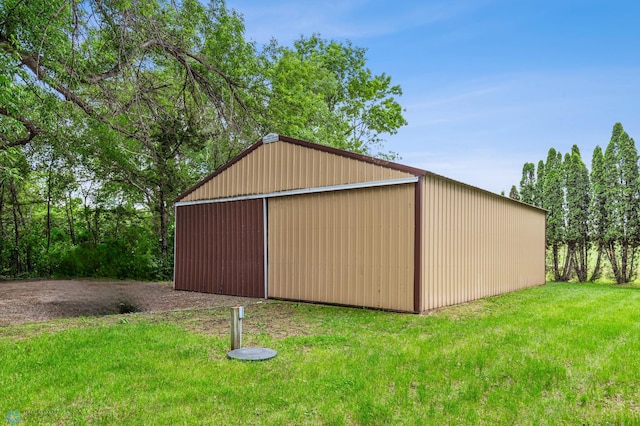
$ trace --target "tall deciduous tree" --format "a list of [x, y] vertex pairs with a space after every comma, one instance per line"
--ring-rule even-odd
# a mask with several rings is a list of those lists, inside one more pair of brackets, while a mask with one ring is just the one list
[[66, 0], [25, 2], [17, 0], [7, 0], [0, 8], [0, 66], [13, 72], [10, 82], [0, 81], [0, 90], [9, 94], [0, 109], [0, 148], [25, 145], [44, 132], [50, 133], [49, 140], [64, 140], [72, 129], [83, 129], [85, 145], [73, 147], [85, 156], [86, 162], [104, 182], [116, 181], [138, 192], [140, 202], [146, 203], [155, 214], [160, 251], [164, 258], [168, 252], [167, 233], [172, 200], [196, 178], [180, 179], [175, 171], [190, 165], [188, 152], [203, 149], [203, 141], [232, 141], [231, 151], [235, 153], [257, 138], [260, 131], [256, 117], [263, 102], [255, 99], [260, 96], [256, 50], [242, 38], [244, 28], [239, 16], [228, 11], [222, 3], [214, 3], [207, 9], [194, 0], [176, 3], [165, 0], [118, 2], [99, 0]]
[[[22, 261], [26, 252], [13, 250], [25, 241], [25, 230], [38, 229], [25, 205], [44, 203], [46, 229], [40, 237], [53, 254], [59, 209], [63, 205], [73, 246], [82, 245], [88, 234], [96, 251], [104, 235], [122, 235], [119, 221], [113, 233], [104, 230], [110, 228], [109, 217], [122, 218], [121, 210], [144, 218], [146, 230], [155, 229], [158, 259], [151, 262], [170, 265], [172, 212], [171, 203], [184, 189], [225, 162], [266, 132], [274, 131], [360, 152], [374, 153], [385, 134], [395, 133], [405, 122], [397, 97], [402, 93], [386, 74], [375, 75], [367, 68], [364, 49], [314, 36], [298, 40], [292, 48], [279, 47], [276, 42], [261, 51], [245, 40], [242, 16], [226, 8], [223, 0], [214, 0], [207, 6], [197, 0], [29, 0], [7, 0], [0, 2], [0, 252]], [[15, 159], [23, 160], [40, 174], [24, 174]], [[29, 186], [25, 175], [36, 180], [39, 187]], [[91, 194], [72, 194], [70, 188]], [[0, 276], [7, 263], [0, 261]], [[25, 271], [12, 269], [10, 275]]]
[[610, 220], [605, 231], [605, 245], [607, 254], [612, 266], [613, 272], [618, 283], [625, 283], [630, 281], [635, 277], [637, 250], [640, 240], [640, 225], [639, 221], [640, 199], [638, 159], [638, 154], [633, 139], [629, 137], [620, 123], [615, 123], [611, 139], [605, 151], [604, 158], [604, 170], [606, 186], [606, 206]]
[[384, 134], [394, 134], [401, 127], [407, 123], [397, 99], [402, 93], [400, 86], [391, 84], [391, 77], [385, 74], [374, 75], [366, 65], [365, 49], [353, 46], [350, 42], [343, 43], [328, 41], [314, 35], [307, 38], [301, 38], [294, 43], [293, 49], [272, 44], [266, 52], [270, 63], [267, 73], [270, 87], [267, 124], [277, 132], [365, 154], [372, 154], [379, 149]]

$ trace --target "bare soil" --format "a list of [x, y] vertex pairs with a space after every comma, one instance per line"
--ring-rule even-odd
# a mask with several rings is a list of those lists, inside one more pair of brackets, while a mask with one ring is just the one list
[[128, 313], [128, 311], [143, 312], [162, 312], [191, 309], [212, 309], [220, 307], [264, 303], [262, 299], [227, 296], [174, 290], [172, 283], [93, 280], [38, 280], [34, 281], [0, 281], [0, 326], [48, 321], [52, 319]]

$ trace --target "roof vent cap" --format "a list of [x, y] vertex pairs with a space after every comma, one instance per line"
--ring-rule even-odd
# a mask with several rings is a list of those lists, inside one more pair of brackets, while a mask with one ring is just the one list
[[273, 133], [269, 133], [262, 138], [263, 143], [270, 143], [279, 141], [279, 134]]

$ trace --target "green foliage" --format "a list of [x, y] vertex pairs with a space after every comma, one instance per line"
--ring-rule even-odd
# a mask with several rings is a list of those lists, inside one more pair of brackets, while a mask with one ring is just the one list
[[611, 139], [605, 151], [604, 158], [605, 206], [609, 220], [604, 231], [604, 239], [608, 256], [618, 283], [630, 282], [634, 278], [636, 271], [636, 250], [640, 242], [640, 225], [639, 221], [640, 199], [638, 160], [638, 154], [633, 139], [628, 136], [620, 123], [615, 123]]
[[510, 188], [509, 198], [516, 200], [520, 200], [520, 195], [515, 185], [512, 185], [511, 190]]
[[537, 167], [535, 189], [534, 196], [533, 200], [535, 200], [533, 204], [539, 207], [542, 207], [544, 203], [544, 193], [545, 171], [545, 164], [543, 160], [540, 160]]
[[152, 233], [147, 229], [136, 226], [128, 226], [117, 239], [113, 238], [108, 239], [95, 245], [88, 241], [72, 247], [65, 245], [60, 246], [61, 251], [53, 251], [49, 253], [50, 268], [56, 277], [109, 277], [121, 279], [153, 280], [158, 279], [170, 279], [157, 263], [159, 257]]
[[600, 146], [595, 147], [592, 157], [592, 163], [590, 179], [591, 183], [591, 203], [589, 213], [591, 228], [591, 240], [595, 245], [597, 252], [597, 259], [590, 281], [598, 279], [601, 275], [601, 260], [604, 250], [606, 242], [605, 237], [605, 232], [609, 225], [610, 221], [608, 214], [606, 193], [607, 189], [607, 184], [605, 178], [605, 174], [604, 155]]
[[322, 39], [316, 35], [306, 38], [302, 37], [295, 42], [293, 48], [279, 46], [274, 42], [267, 48], [267, 76], [271, 90], [269, 96], [267, 126], [280, 133], [356, 152], [367, 154], [380, 147], [382, 134], [395, 134], [400, 127], [407, 124], [401, 107], [396, 99], [402, 92], [400, 86], [391, 84], [391, 78], [385, 74], [375, 75], [366, 66], [365, 49], [354, 47], [350, 42], [342, 43]]
[[[582, 160], [578, 146], [574, 145], [570, 153], [566, 154], [563, 161], [560, 153], [550, 148], [546, 163], [540, 160], [536, 171], [531, 163], [524, 163], [519, 195], [526, 202], [533, 199], [533, 204], [549, 210], [547, 218], [547, 247], [551, 252], [553, 279], [557, 281], [567, 281], [574, 276], [580, 281], [599, 279], [604, 269], [601, 261], [605, 254], [609, 261], [613, 276], [618, 283], [630, 282], [636, 277], [637, 253], [640, 244], [640, 174], [638, 168], [638, 155], [634, 141], [624, 130], [620, 123], [615, 123], [611, 139], [604, 153], [600, 147], [596, 147], [593, 153], [590, 173]], [[590, 253], [591, 248], [596, 250], [590, 279], [588, 275]]]
[[605, 244], [605, 233], [610, 221], [607, 206], [607, 183], [605, 177], [605, 169], [604, 156], [601, 148], [597, 145], [592, 155], [591, 184], [592, 201], [591, 206], [592, 239], [599, 244]]
[[562, 154], [551, 148], [548, 153], [547, 160], [545, 164], [545, 175], [543, 187], [543, 208], [549, 210], [547, 221], [547, 240], [549, 245], [558, 244], [564, 242], [565, 222], [564, 195], [564, 174], [562, 160]]
[[570, 263], [569, 270], [572, 262], [579, 281], [583, 282], [587, 280], [587, 264], [589, 245], [589, 233], [590, 183], [588, 170], [581, 158], [578, 146], [574, 145], [570, 154], [566, 154], [564, 166], [566, 174], [565, 192], [566, 202], [566, 244]]
[[[245, 39], [242, 15], [225, 7], [224, 1], [213, 1], [207, 6], [196, 0], [176, 2], [170, 0], [132, 1], [8, 0], [0, 3], [0, 260], [0, 277], [70, 275], [164, 278], [172, 276], [173, 200], [198, 180], [218, 168], [265, 133], [274, 131], [364, 153], [377, 153], [385, 134], [393, 134], [406, 123], [398, 99], [402, 90], [384, 73], [376, 75], [366, 66], [365, 49], [312, 36], [298, 40], [292, 48], [278, 46], [275, 41], [262, 51]], [[119, 209], [126, 212], [127, 220], [122, 219]], [[393, 158], [393, 153], [377, 155]]]
[[535, 205], [537, 200], [536, 199], [536, 190], [535, 165], [532, 163], [525, 163], [523, 167], [522, 173], [522, 177], [520, 183], [520, 200], [525, 203]]

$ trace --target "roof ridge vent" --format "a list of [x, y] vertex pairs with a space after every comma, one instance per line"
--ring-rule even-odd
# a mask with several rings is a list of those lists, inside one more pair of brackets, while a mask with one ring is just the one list
[[270, 143], [279, 141], [279, 134], [273, 133], [269, 133], [262, 138], [262, 142], [266, 144], [266, 143]]

